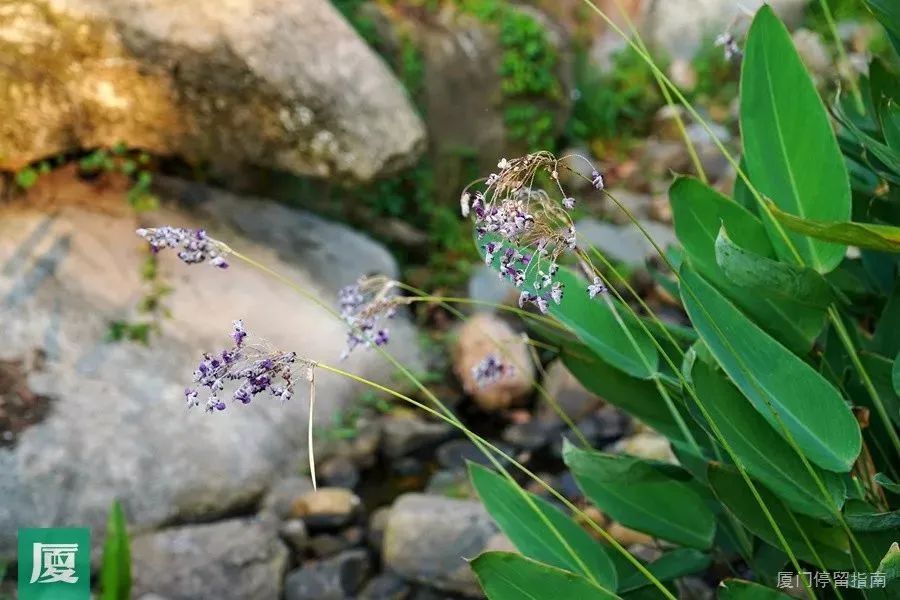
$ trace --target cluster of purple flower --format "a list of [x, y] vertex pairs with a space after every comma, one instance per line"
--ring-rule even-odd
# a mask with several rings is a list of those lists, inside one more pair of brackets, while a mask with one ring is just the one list
[[[225, 410], [226, 406], [220, 395], [228, 384], [236, 386], [231, 396], [235, 400], [247, 405], [257, 395], [267, 392], [283, 401], [287, 401], [293, 396], [294, 386], [292, 367], [297, 360], [296, 353], [275, 351], [245, 344], [247, 333], [241, 321], [235, 321], [231, 336], [234, 343], [232, 347], [215, 354], [205, 353], [194, 374], [194, 383], [209, 390], [205, 407], [207, 412]], [[195, 388], [186, 388], [185, 397], [189, 408], [200, 405], [199, 391]]]
[[[512, 282], [515, 286], [528, 288], [520, 293], [519, 307], [531, 302], [544, 314], [552, 302], [559, 305], [564, 295], [564, 284], [553, 279], [559, 269], [558, 260], [564, 253], [577, 251], [577, 234], [569, 212], [575, 208], [576, 200], [565, 193], [559, 181], [560, 161], [547, 151], [509, 160], [504, 158], [498, 163], [499, 173], [493, 173], [485, 180], [485, 191], [464, 191], [460, 203], [463, 216], [473, 215], [477, 239], [489, 238], [482, 246], [486, 264], [492, 267], [499, 256], [499, 276]], [[561, 200], [554, 200], [546, 191], [534, 188], [535, 179], [539, 174], [549, 175], [561, 195]], [[592, 170], [590, 182], [594, 189], [604, 189], [604, 179], [598, 171]]]
[[376, 277], [361, 279], [353, 284], [340, 289], [338, 297], [341, 315], [349, 327], [347, 335], [347, 346], [341, 356], [342, 361], [357, 347], [385, 346], [390, 340], [389, 329], [384, 326], [384, 321], [393, 317], [396, 313], [397, 297], [391, 293], [395, 283], [385, 278]]
[[472, 372], [475, 383], [479, 388], [483, 388], [496, 382], [504, 377], [511, 375], [514, 371], [514, 367], [501, 361], [495, 354], [489, 354], [481, 361], [473, 367]]
[[151, 251], [156, 253], [163, 249], [170, 248], [180, 248], [178, 255], [179, 259], [188, 264], [196, 264], [207, 261], [212, 265], [223, 269], [229, 266], [225, 258], [228, 253], [227, 246], [209, 237], [204, 230], [200, 229], [195, 230], [166, 226], [158, 228], [139, 229], [135, 232], [150, 243]]

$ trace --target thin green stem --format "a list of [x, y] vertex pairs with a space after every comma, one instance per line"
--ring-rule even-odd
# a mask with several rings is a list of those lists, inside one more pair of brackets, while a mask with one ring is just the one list
[[839, 63], [845, 68], [849, 69], [848, 75], [847, 79], [858, 111], [862, 114], [866, 113], [865, 105], [856, 79], [853, 74], [852, 66], [846, 52], [830, 8], [827, 0], [819, 0], [820, 5], [838, 54]]

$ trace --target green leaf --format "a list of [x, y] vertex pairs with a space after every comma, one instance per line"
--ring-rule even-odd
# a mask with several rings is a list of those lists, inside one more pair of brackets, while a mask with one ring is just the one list
[[540, 563], [515, 553], [501, 552], [488, 552], [480, 555], [470, 563], [487, 597], [491, 600], [555, 600], [559, 598], [576, 598], [586, 600], [610, 600], [620, 597], [591, 583], [587, 579], [570, 572]]
[[762, 222], [747, 210], [698, 180], [691, 178], [680, 178], [671, 186], [669, 194], [673, 212], [676, 235], [683, 246], [691, 265], [744, 312], [753, 321], [796, 353], [807, 353], [824, 325], [824, 312], [789, 299], [775, 297], [770, 293], [751, 294], [731, 282], [718, 264], [715, 246], [718, 232], [723, 225], [732, 235], [733, 239], [740, 247], [763, 257], [772, 258], [774, 253]]
[[[847, 170], [824, 105], [794, 46], [789, 33], [769, 6], [764, 6], [757, 12], [747, 37], [741, 77], [741, 129], [745, 157], [751, 180], [763, 196], [770, 198], [783, 210], [800, 217], [830, 221], [849, 220], [851, 212], [851, 195]], [[823, 273], [830, 271], [841, 262], [846, 250], [843, 246], [801, 236], [788, 232], [788, 236], [806, 264]], [[766, 216], [764, 220], [779, 258], [795, 263], [795, 258], [771, 220]]]
[[682, 439], [682, 434], [657, 387], [653, 382], [630, 376], [608, 364], [591, 352], [587, 347], [577, 343], [569, 343], [562, 347], [562, 360], [571, 373], [589, 390], [613, 405], [618, 407], [671, 439]]
[[694, 326], [710, 351], [734, 383], [779, 435], [784, 435], [783, 427], [790, 432], [797, 445], [811, 461], [825, 469], [840, 472], [849, 471], [861, 449], [861, 436], [857, 421], [837, 390], [815, 370], [747, 319], [737, 308], [690, 268], [683, 267], [680, 274], [682, 300]]
[[[559, 305], [549, 301], [549, 313], [570, 329], [597, 354], [610, 364], [631, 375], [646, 379], [652, 377], [658, 370], [659, 357], [651, 337], [639, 328], [631, 310], [612, 298], [601, 296], [591, 299], [586, 292], [588, 283], [567, 268], [560, 268], [554, 279], [563, 285], [565, 292]], [[534, 284], [541, 279], [537, 272], [542, 268], [547, 269], [547, 264], [535, 259], [525, 268], [525, 282], [520, 290], [543, 295], [547, 289], [537, 289]], [[501, 252], [498, 251], [491, 266], [496, 270], [500, 270]], [[490, 236], [486, 236], [482, 242], [490, 241]], [[478, 250], [483, 254], [484, 250], [481, 244]]]
[[[677, 578], [703, 571], [710, 565], [711, 559], [709, 555], [694, 549], [686, 548], [679, 548], [667, 552], [654, 561], [645, 566], [660, 582], [672, 581]], [[633, 573], [622, 582], [618, 591], [623, 593], [654, 585], [642, 574], [635, 569]]]
[[583, 562], [584, 567], [580, 566], [556, 535], [537, 515], [513, 483], [483, 466], [469, 462], [469, 473], [473, 484], [486, 509], [519, 551], [528, 557], [544, 563], [578, 573], [587, 568], [600, 585], [612, 589], [617, 589], [617, 577], [615, 568], [605, 549], [582, 528], [557, 508], [541, 498], [525, 492], [541, 512]]
[[866, 2], [881, 24], [887, 31], [896, 51], [900, 54], [900, 5], [894, 0], [866, 0]]
[[890, 479], [886, 474], [882, 473], [877, 473], [874, 477], [874, 481], [880, 485], [887, 490], [896, 494], [900, 494], [900, 483], [895, 482]]
[[793, 231], [819, 239], [838, 242], [862, 248], [888, 252], [900, 252], [900, 228], [891, 226], [868, 223], [854, 222], [827, 222], [801, 218], [779, 210], [772, 202], [766, 203], [777, 220]]
[[563, 458], [585, 495], [604, 512], [627, 527], [692, 548], [707, 549], [711, 545], [715, 530], [714, 515], [705, 507], [703, 498], [695, 485], [675, 477], [670, 466], [664, 467], [632, 457], [581, 450], [564, 441]]
[[131, 581], [131, 568], [130, 547], [127, 526], [121, 505], [118, 501], [114, 501], [111, 507], [107, 523], [107, 532], [104, 546], [100, 576], [100, 582], [102, 590], [101, 600], [126, 600], [130, 599]]
[[743, 248], [731, 240], [724, 225], [721, 227], [715, 243], [716, 260], [719, 266], [731, 282], [749, 292], [779, 296], [786, 301], [797, 301], [814, 307], [825, 308], [834, 300], [834, 295], [830, 286], [821, 274], [809, 268], [776, 261]]
[[[838, 568], [851, 566], [851, 558], [848, 552], [849, 543], [841, 528], [827, 525], [821, 521], [798, 514], [792, 514], [780, 499], [760, 484], [756, 484], [757, 490], [789, 546], [797, 557], [811, 562], [819, 567]], [[714, 494], [737, 519], [753, 533], [776, 548], [783, 548], [775, 532], [746, 483], [735, 469], [711, 462], [708, 473], [708, 478]], [[821, 565], [814, 558], [817, 553], [825, 565]], [[811, 549], [806, 540], [813, 544]]]
[[692, 376], [697, 394], [724, 438], [749, 474], [775, 492], [795, 511], [816, 517], [832, 518], [842, 505], [846, 491], [843, 479], [835, 473], [812, 467], [814, 472], [822, 481], [828, 493], [828, 499], [824, 498], [812, 476], [800, 457], [789, 445], [722, 374], [697, 360], [692, 371]]
[[748, 581], [730, 578], [722, 581], [719, 586], [718, 591], [717, 600], [787, 600], [792, 597], [778, 591], [778, 590]]
[[900, 546], [897, 542], [893, 542], [889, 549], [878, 565], [877, 571], [885, 574], [886, 581], [892, 581], [900, 579]]
[[900, 531], [900, 511], [879, 513], [871, 506], [864, 502], [856, 500], [852, 500], [847, 503], [845, 510], [845, 519], [848, 525], [855, 531], [867, 532], [888, 531]]

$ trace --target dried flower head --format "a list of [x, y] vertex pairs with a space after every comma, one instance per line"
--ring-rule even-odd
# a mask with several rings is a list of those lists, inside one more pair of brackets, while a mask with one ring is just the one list
[[154, 254], [165, 248], [179, 249], [178, 254], [179, 259], [188, 264], [197, 264], [207, 261], [212, 265], [223, 269], [229, 266], [225, 258], [230, 251], [226, 245], [208, 236], [204, 230], [200, 229], [196, 230], [166, 226], [158, 228], [140, 229], [136, 230], [137, 235], [147, 240]]
[[[463, 192], [460, 200], [462, 216], [473, 215], [477, 238], [484, 241], [481, 247], [487, 265], [498, 267], [500, 277], [527, 289], [520, 294], [520, 306], [531, 303], [544, 313], [552, 303], [559, 304], [563, 297], [563, 285], [554, 278], [559, 269], [558, 262], [563, 255], [577, 250], [577, 234], [569, 212], [574, 209], [577, 200], [565, 193], [559, 178], [560, 169], [566, 168], [565, 159], [558, 159], [551, 153], [543, 151], [512, 159], [502, 158], [498, 164], [499, 172], [490, 174], [483, 182], [484, 190], [474, 190], [475, 183]], [[595, 189], [602, 190], [604, 184], [602, 175], [594, 169], [590, 181]], [[549, 192], [539, 187], [542, 181], [548, 184]]]
[[397, 306], [403, 302], [402, 298], [395, 293], [396, 282], [384, 277], [363, 277], [355, 283], [341, 289], [338, 296], [341, 315], [348, 325], [347, 345], [340, 358], [345, 359], [358, 346], [368, 347], [386, 345], [390, 339], [389, 330], [384, 323], [396, 314]]
[[501, 361], [495, 354], [489, 354], [481, 361], [473, 367], [472, 372], [474, 380], [478, 388], [483, 388], [495, 383], [504, 377], [511, 376], [514, 372], [514, 367]]
[[[312, 368], [312, 363], [298, 358], [295, 352], [285, 352], [271, 348], [264, 344], [250, 345], [245, 342], [248, 336], [241, 320], [234, 322], [231, 337], [234, 343], [231, 347], [214, 354], [205, 353], [194, 373], [194, 384], [208, 390], [205, 407], [208, 412], [225, 410], [226, 405], [220, 395], [229, 387], [231, 399], [248, 405], [257, 395], [267, 393], [285, 402], [293, 396], [295, 381], [294, 364], [299, 363], [308, 370]], [[185, 397], [188, 408], [201, 405], [197, 388], [186, 388]]]
[[593, 278], [593, 283], [588, 286], [587, 289], [588, 294], [591, 299], [600, 294], [604, 294], [608, 291], [606, 286], [602, 280], [598, 275]]

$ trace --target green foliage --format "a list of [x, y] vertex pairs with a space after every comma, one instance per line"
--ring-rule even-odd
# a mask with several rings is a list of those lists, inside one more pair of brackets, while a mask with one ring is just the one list
[[566, 135], [572, 140], [602, 140], [631, 139], [648, 131], [654, 114], [665, 103], [650, 68], [633, 49], [628, 48], [613, 55], [611, 68], [605, 73], [600, 71], [592, 64], [586, 51], [581, 51], [575, 54], [574, 69], [576, 94], [571, 118], [567, 124]]
[[126, 600], [130, 599], [131, 582], [131, 565], [130, 544], [125, 517], [121, 505], [118, 501], [114, 501], [111, 507], [107, 523], [107, 533], [104, 545], [101, 569], [99, 578], [102, 591], [100, 600]]
[[170, 317], [171, 313], [164, 303], [165, 298], [172, 293], [172, 287], [167, 284], [160, 278], [157, 259], [156, 255], [148, 251], [140, 270], [141, 278], [144, 282], [145, 292], [137, 305], [138, 318], [134, 321], [124, 320], [114, 320], [109, 324], [107, 332], [107, 341], [114, 342], [130, 341], [148, 345], [153, 333], [158, 332], [163, 320]]
[[[677, 292], [692, 326], [687, 332], [666, 328], [611, 297], [589, 302], [582, 291], [587, 283], [572, 271], [559, 269], [567, 295], [549, 311], [566, 333], [534, 328], [556, 346], [570, 372], [586, 387], [668, 437], [681, 467], [564, 444], [564, 461], [587, 499], [616, 521], [676, 546], [648, 568], [658, 579], [652, 582], [630, 562], [611, 552], [618, 583], [609, 590], [627, 598], [636, 593], [658, 598], [669, 579], [739, 555], [759, 581], [725, 580], [718, 591], [722, 599], [775, 600], [786, 596], [768, 586], [778, 570], [883, 572], [897, 577], [897, 548], [885, 554], [900, 528], [898, 465], [900, 414], [900, 217], [896, 203], [900, 197], [900, 80], [896, 64], [874, 63], [862, 87], [867, 111], [857, 114], [847, 101], [838, 101], [839, 130], [837, 134], [784, 28], [768, 7], [760, 9], [751, 27], [742, 68], [741, 126], [747, 182], [736, 185], [732, 199], [694, 179], [678, 178], [669, 190], [679, 248], [668, 256], [674, 271], [666, 289]], [[573, 581], [584, 583], [578, 560], [533, 544], [534, 539], [581, 539], [558, 514], [543, 520], [505, 479], [478, 475], [498, 488], [481, 496], [503, 530], [533, 542], [516, 543], [529, 569], [477, 572], [487, 592], [519, 586], [539, 598], [561, 597], [555, 592], [540, 593], [539, 583], [554, 580], [528, 559], [566, 570]], [[897, 583], [885, 590], [866, 590], [869, 599], [895, 597]], [[582, 559], [591, 551], [569, 544]], [[863, 249], [860, 256], [847, 255], [847, 246]], [[851, 590], [844, 597], [861, 597]]]
[[93, 175], [101, 173], [119, 173], [130, 178], [133, 183], [127, 194], [127, 201], [136, 212], [148, 212], [158, 209], [158, 199], [150, 190], [152, 183], [152, 174], [147, 168], [150, 162], [150, 156], [143, 152], [131, 151], [121, 142], [108, 149], [102, 148], [95, 150], [80, 159], [78, 163], [80, 171], [86, 175]]
[[584, 578], [564, 570], [548, 566], [514, 553], [498, 552], [488, 552], [481, 555], [470, 563], [481, 583], [489, 600], [514, 600], [531, 599], [568, 598], [583, 600], [608, 600], [620, 598], [614, 594], [593, 584]]

